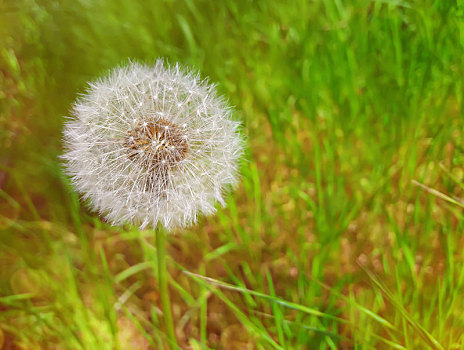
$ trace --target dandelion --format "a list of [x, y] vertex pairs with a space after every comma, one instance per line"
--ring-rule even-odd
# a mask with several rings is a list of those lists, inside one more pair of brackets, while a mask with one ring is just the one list
[[116, 68], [106, 77], [90, 84], [87, 92], [75, 103], [72, 111], [73, 117], [66, 123], [64, 131], [65, 152], [62, 158], [74, 186], [91, 205], [112, 224], [122, 224], [126, 222], [137, 225], [141, 228], [156, 228], [157, 259], [159, 284], [168, 342], [173, 348], [176, 343], [168, 290], [165, 252], [165, 231], [185, 227], [196, 222], [199, 216], [213, 213], [217, 202], [224, 204], [224, 194], [237, 183], [238, 162], [242, 152], [242, 139], [238, 131], [239, 123], [231, 119], [231, 110], [216, 92], [214, 86], [200, 79], [198, 75], [180, 69], [178, 65], [167, 67], [159, 59], [153, 67], [131, 62], [127, 67]]
[[141, 228], [155, 227], [160, 223], [167, 229], [182, 228], [196, 222], [199, 216], [214, 213], [216, 201], [224, 205], [224, 194], [237, 183], [238, 161], [242, 153], [242, 140], [238, 131], [239, 123], [231, 119], [231, 110], [216, 92], [214, 86], [202, 80], [195, 74], [184, 71], [177, 65], [168, 68], [159, 59], [153, 67], [135, 63], [115, 69], [106, 77], [90, 84], [87, 92], [75, 103], [72, 111], [73, 117], [66, 124], [64, 132], [66, 170], [72, 179], [72, 183], [93, 208], [113, 224], [119, 225], [126, 222], [137, 225]]

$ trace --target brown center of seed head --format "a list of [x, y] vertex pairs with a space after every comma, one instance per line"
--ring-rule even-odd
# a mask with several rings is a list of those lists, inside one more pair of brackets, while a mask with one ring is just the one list
[[128, 157], [132, 160], [140, 164], [146, 169], [154, 172], [158, 172], [160, 176], [164, 176], [166, 171], [176, 166], [182, 160], [186, 157], [188, 150], [188, 145], [186, 137], [179, 126], [162, 119], [154, 121], [142, 121], [137, 124], [135, 128], [129, 131], [126, 136], [124, 145], [128, 150]]

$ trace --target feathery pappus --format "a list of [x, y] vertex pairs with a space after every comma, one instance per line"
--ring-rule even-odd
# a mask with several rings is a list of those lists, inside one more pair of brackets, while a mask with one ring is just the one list
[[231, 119], [231, 109], [223, 98], [217, 94], [214, 86], [203, 80], [195, 73], [181, 69], [179, 65], [167, 66], [159, 59], [154, 66], [132, 63], [125, 67], [114, 68], [108, 76], [89, 84], [88, 91], [76, 101], [72, 110], [72, 117], [65, 123], [64, 134], [65, 152], [62, 156], [66, 170], [75, 188], [91, 206], [113, 224], [118, 225], [128, 222], [143, 228], [155, 228], [159, 223], [168, 229], [185, 227], [196, 222], [199, 215], [214, 214], [216, 201], [224, 205], [224, 194], [238, 182], [238, 163], [243, 151], [243, 139], [239, 131], [240, 123]]

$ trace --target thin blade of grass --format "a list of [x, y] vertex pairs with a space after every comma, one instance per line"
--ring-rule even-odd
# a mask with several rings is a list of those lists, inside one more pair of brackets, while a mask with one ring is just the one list
[[362, 267], [364, 271], [377, 288], [385, 295], [390, 302], [400, 313], [406, 320], [416, 331], [433, 349], [438, 350], [445, 350], [443, 346], [424, 328], [416, 321], [412, 318], [405, 308], [397, 301], [392, 292], [387, 289], [372, 272]]
[[186, 274], [197, 280], [201, 280], [205, 281], [209, 284], [217, 286], [221, 288], [235, 291], [259, 297], [284, 306], [288, 308], [300, 311], [314, 316], [323, 317], [343, 323], [348, 323], [348, 321], [338, 317], [298, 304], [291, 302], [286, 301], [279, 298], [245, 288], [241, 287], [234, 286], [208, 277], [203, 276], [187, 271], [182, 271]]
[[464, 208], [464, 203], [461, 202], [453, 198], [452, 198], [445, 194], [435, 189], [429, 187], [415, 180], [412, 180], [412, 183], [422, 188], [431, 194], [439, 198], [449, 202], [458, 206], [462, 208]]

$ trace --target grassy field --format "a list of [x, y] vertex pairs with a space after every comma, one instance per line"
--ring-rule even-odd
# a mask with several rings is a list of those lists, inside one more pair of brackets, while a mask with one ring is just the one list
[[196, 69], [213, 82], [235, 107], [235, 118], [242, 121], [247, 144], [240, 188], [228, 198], [227, 207], [188, 230], [168, 236], [169, 289], [179, 349], [464, 349], [464, 188], [464, 122], [462, 106], [464, 83], [464, 3], [460, 0], [352, 0], [272, 1], [226, 0], [127, 1], [121, 0], [2, 0], [0, 8], [0, 350], [11, 349], [162, 349], [168, 346], [157, 280], [156, 247], [153, 232], [108, 225], [90, 211], [72, 190], [58, 158], [62, 151], [61, 132], [72, 101], [85, 90], [86, 83], [129, 59], [151, 63], [159, 57]]

